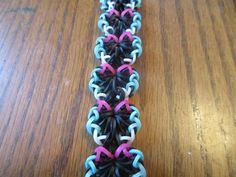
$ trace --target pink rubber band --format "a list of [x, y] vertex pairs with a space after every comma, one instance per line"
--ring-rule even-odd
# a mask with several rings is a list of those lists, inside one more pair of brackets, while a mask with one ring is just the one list
[[125, 9], [121, 14], [122, 18], [126, 13], [129, 13], [131, 17], [132, 16], [133, 17], [134, 16], [133, 12], [131, 8], [127, 8], [129, 9]]
[[131, 33], [132, 32], [125, 31], [127, 32], [123, 32], [121, 36], [119, 38], [119, 42], [121, 42], [126, 36], [131, 40], [129, 41], [133, 41], [133, 37]]
[[101, 146], [100, 146], [95, 149], [96, 155], [96, 159], [94, 160], [99, 161], [100, 161], [100, 158], [102, 153], [106, 155], [108, 157], [112, 159], [114, 159], [114, 155], [105, 148]]
[[116, 73], [115, 69], [109, 64], [108, 63], [105, 63], [100, 65], [102, 67], [102, 71], [101, 69], [99, 73], [101, 74], [105, 74], [104, 73], [106, 70], [107, 69], [113, 73], [114, 75]]
[[131, 147], [131, 145], [127, 143], [123, 143], [125, 144], [121, 144], [116, 150], [115, 153], [115, 157], [118, 158], [122, 152], [123, 152], [126, 157], [131, 157], [132, 155], [133, 154], [129, 153], [130, 152], [126, 149]]
[[114, 35], [112, 34], [108, 34], [106, 38], [105, 37], [104, 42], [109, 42], [111, 40], [116, 41], [114, 42], [119, 43], [119, 39]]
[[120, 16], [120, 14], [117, 10], [113, 9], [112, 8], [109, 12], [109, 17], [113, 15], [114, 13], [116, 16]]
[[125, 105], [127, 110], [130, 111], [131, 111], [131, 110], [128, 99], [126, 99], [122, 101], [115, 107], [115, 112], [118, 112], [123, 106], [124, 105]]
[[124, 64], [120, 66], [117, 70], [117, 72], [120, 72], [126, 68], [128, 68], [130, 75], [133, 73], [133, 69], [132, 69], [131, 65], [127, 64]]
[[111, 107], [106, 101], [102, 100], [98, 100], [97, 102], [98, 106], [97, 110], [100, 112], [103, 106], [109, 111], [113, 110], [111, 108]]

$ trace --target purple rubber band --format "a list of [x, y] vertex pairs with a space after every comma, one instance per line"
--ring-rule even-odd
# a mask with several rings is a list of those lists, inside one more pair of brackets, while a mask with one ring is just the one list
[[114, 42], [119, 43], [119, 39], [114, 35], [112, 34], [108, 34], [104, 40], [104, 42], [109, 42], [111, 40], [116, 41]]
[[124, 105], [125, 105], [127, 110], [130, 111], [131, 111], [131, 110], [128, 99], [126, 99], [122, 101], [115, 107], [115, 112], [118, 112], [123, 106]]
[[120, 16], [120, 14], [117, 10], [113, 9], [112, 8], [109, 12], [109, 17], [111, 17], [114, 13], [116, 16]]
[[101, 74], [105, 74], [104, 73], [106, 70], [107, 69], [113, 73], [114, 75], [116, 73], [115, 69], [109, 64], [108, 63], [105, 63], [100, 65], [102, 67], [102, 71], [101, 69], [99, 73]]
[[131, 40], [129, 41], [133, 41], [133, 37], [131, 32], [125, 31], [127, 32], [122, 33], [122, 34], [119, 38], [119, 42], [121, 42], [126, 36]]
[[122, 18], [126, 13], [129, 13], [131, 17], [132, 16], [133, 17], [134, 16], [133, 12], [131, 8], [127, 8], [129, 9], [125, 9], [121, 14]]
[[131, 65], [127, 64], [124, 64], [120, 66], [117, 70], [117, 72], [120, 72], [126, 68], [128, 68], [130, 75], [133, 73], [133, 69], [132, 69]]
[[114, 159], [114, 155], [105, 148], [101, 146], [100, 146], [95, 149], [96, 157], [95, 161], [98, 161], [96, 162], [100, 161], [101, 154], [104, 154], [108, 157], [112, 159]]
[[123, 154], [127, 157], [131, 157], [132, 155], [133, 154], [129, 153], [130, 152], [126, 149], [131, 147], [131, 145], [127, 143], [123, 143], [125, 144], [121, 144], [116, 150], [115, 153], [115, 157], [118, 158], [123, 151]]
[[98, 106], [97, 110], [100, 112], [103, 106], [109, 111], [111, 111], [112, 110], [110, 106], [106, 101], [102, 100], [98, 100], [97, 102]]

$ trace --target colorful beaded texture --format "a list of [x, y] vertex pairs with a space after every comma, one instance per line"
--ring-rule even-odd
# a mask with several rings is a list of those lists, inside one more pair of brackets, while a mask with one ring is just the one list
[[146, 171], [143, 164], [144, 157], [142, 152], [132, 147], [131, 144], [134, 141], [136, 133], [141, 129], [140, 114], [137, 108], [129, 102], [129, 98], [138, 90], [139, 84], [139, 74], [132, 66], [135, 62], [137, 58], [141, 56], [142, 52], [142, 43], [140, 38], [135, 34], [141, 29], [141, 15], [136, 11], [141, 5], [141, 0], [100, 0], [101, 8], [103, 12], [99, 17], [98, 26], [103, 35], [97, 38], [94, 52], [97, 59], [102, 63], [92, 71], [89, 84], [89, 88], [98, 102], [89, 111], [86, 127], [89, 134], [92, 135], [95, 142], [98, 146], [93, 154], [87, 158], [85, 164], [86, 172], [85, 177], [146, 177]]

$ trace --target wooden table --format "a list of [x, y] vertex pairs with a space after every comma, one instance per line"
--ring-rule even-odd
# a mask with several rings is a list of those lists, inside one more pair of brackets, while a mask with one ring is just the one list
[[[234, 0], [144, 0], [141, 12], [143, 16], [143, 25], [140, 35], [143, 40], [144, 53], [135, 65], [141, 77], [141, 85], [139, 91], [131, 100], [140, 110], [142, 122], [142, 129], [137, 135], [133, 145], [144, 152], [148, 177], [236, 177], [236, 8]], [[98, 0], [0, 0], [0, 157], [0, 177], [84, 177], [84, 161], [94, 150], [95, 144], [85, 129], [88, 111], [95, 101], [87, 86], [92, 69], [100, 63], [94, 59], [93, 50], [95, 42], [100, 33], [97, 27], [97, 21], [100, 13]]]

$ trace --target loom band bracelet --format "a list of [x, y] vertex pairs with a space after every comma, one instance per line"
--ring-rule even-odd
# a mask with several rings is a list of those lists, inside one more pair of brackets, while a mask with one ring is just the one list
[[[107, 10], [111, 9], [115, 7], [115, 3], [116, 3], [115, 1], [107, 0], [100, 0], [101, 5], [100, 6], [101, 10]], [[140, 8], [141, 6], [142, 0], [130, 0], [129, 3], [125, 4], [123, 4], [127, 7], [131, 7], [132, 9], [136, 8]]]
[[122, 12], [120, 12], [117, 10], [113, 8], [114, 9], [111, 9], [105, 12], [108, 14], [105, 14], [109, 16], [107, 17], [112, 17], [110, 16], [114, 15], [118, 17], [122, 17], [126, 15], [127, 14], [129, 14], [132, 18], [134, 16], [133, 11], [131, 8], [124, 9]]
[[[132, 51], [131, 52], [128, 57], [124, 57], [123, 60], [123, 62], [128, 64], [132, 65], [136, 62], [137, 58], [141, 56], [142, 54], [142, 49], [141, 47], [137, 49], [135, 49]], [[105, 49], [103, 48], [99, 48], [99, 50], [96, 49], [96, 46], [94, 51], [96, 59], [101, 60], [102, 63], [106, 63], [108, 62], [105, 60], [109, 59], [109, 61], [112, 57], [110, 55], [106, 54]], [[102, 57], [105, 56], [107, 57]]]
[[[106, 36], [110, 34], [114, 34], [115, 33], [115, 29], [114, 29], [115, 27], [109, 24], [109, 22], [105, 19], [99, 19], [98, 24], [99, 29], [106, 34], [104, 35]], [[141, 28], [141, 21], [139, 20], [134, 20], [137, 15], [135, 15], [131, 24], [128, 28], [123, 30], [129, 32], [131, 32], [133, 34], [137, 33]], [[135, 14], [138, 12], [133, 13]], [[103, 13], [102, 15], [104, 15]]]
[[131, 146], [127, 144], [123, 144], [119, 146], [115, 152], [115, 154], [113, 154], [106, 149], [105, 147], [101, 146], [97, 147], [95, 150], [95, 154], [88, 157], [85, 163], [85, 167], [88, 171], [85, 176], [85, 177], [89, 177], [95, 174], [96, 174], [98, 167], [97, 169], [95, 164], [102, 160], [101, 157], [101, 156], [106, 157], [109, 159], [114, 160], [115, 158], [119, 158], [120, 154], [123, 153], [126, 157], [130, 158], [132, 155], [132, 154], [128, 152], [127, 148], [128, 148]]
[[115, 9], [107, 10], [109, 11], [105, 12], [106, 15], [104, 16], [108, 17], [104, 19], [106, 19], [109, 18], [114, 15], [114, 16], [119, 17], [123, 17], [127, 15], [129, 15], [132, 19], [134, 15], [134, 14], [133, 10], [130, 8], [126, 8], [128, 9], [125, 9], [121, 12], [120, 12]]
[[[131, 52], [128, 57], [124, 57], [124, 62], [129, 63], [131, 65], [133, 65], [136, 61], [138, 56], [139, 58], [142, 54], [142, 47], [140, 43], [141, 42], [138, 42], [138, 38], [134, 38], [137, 39], [137, 40], [133, 40], [136, 42], [132, 43], [132, 46], [133, 50]], [[94, 52], [96, 59], [101, 60], [102, 63], [106, 63], [107, 61], [105, 60], [110, 60], [112, 58], [111, 55], [107, 54], [104, 48], [105, 47], [102, 47], [98, 45], [99, 46], [95, 46], [94, 51]]]
[[111, 92], [105, 93], [101, 92], [101, 88], [98, 86], [94, 84], [90, 84], [95, 88], [90, 88], [91, 87], [89, 84], [89, 88], [91, 91], [93, 93], [96, 100], [110, 100], [116, 98], [117, 101], [120, 100], [124, 99], [126, 96], [128, 94], [123, 91], [126, 89], [118, 87], [115, 91], [115, 95], [114, 96], [114, 91], [109, 91]]
[[[104, 142], [107, 138], [107, 135], [101, 133], [102, 129], [99, 125], [95, 124], [94, 125], [93, 123], [89, 125], [93, 128], [92, 134], [91, 134], [93, 137], [95, 143], [101, 146], [105, 145], [104, 144], [103, 140]], [[133, 123], [133, 128], [132, 126], [129, 130], [129, 135], [127, 134], [123, 135], [119, 135], [119, 140], [120, 142], [124, 142], [130, 144], [135, 140], [136, 133], [138, 132], [137, 127], [140, 126], [135, 124], [137, 123]]]
[[[130, 126], [128, 128], [129, 132], [131, 132], [131, 129], [137, 128], [137, 131], [139, 131], [141, 127], [140, 116], [140, 114], [137, 108], [129, 103], [127, 99], [125, 99], [116, 105], [114, 109], [112, 109], [110, 105], [104, 100], [98, 100], [96, 105], [91, 108], [88, 115], [88, 121], [86, 125], [87, 130], [89, 134], [92, 134], [92, 124], [96, 124], [95, 122], [99, 121], [101, 112], [105, 111], [109, 111], [114, 113], [119, 114], [120, 111], [125, 109], [129, 115], [129, 122]], [[100, 129], [97, 130], [100, 131]]]
[[117, 43], [121, 42], [123, 39], [127, 37], [130, 41], [133, 41], [134, 36], [133, 36], [131, 32], [127, 31], [124, 31], [119, 38], [113, 34], [109, 34], [109, 35], [105, 37], [103, 36], [98, 37], [96, 41], [96, 46], [102, 47], [104, 46], [104, 42], [106, 43], [112, 40], [113, 41]]
[[[129, 77], [133, 79], [132, 80], [128, 82], [125, 86], [126, 87], [121, 87], [125, 94], [125, 97], [128, 98], [130, 97], [138, 90], [139, 86], [139, 80], [135, 79], [138, 78], [135, 74], [133, 74]], [[102, 99], [106, 99], [107, 95], [107, 93], [103, 91], [103, 87], [102, 89], [99, 85], [97, 85], [95, 80], [92, 78], [89, 83], [89, 90], [93, 93], [95, 98], [98, 100]], [[138, 72], [133, 72], [136, 73]]]
[[[134, 11], [130, 8], [127, 8], [129, 9], [125, 9], [122, 13], [121, 11], [121, 15], [118, 15], [116, 14], [117, 17], [121, 17], [120, 16], [122, 17], [126, 15], [127, 14], [129, 14], [132, 18], [132, 22], [137, 22], [141, 23], [142, 18], [140, 13], [136, 11]], [[113, 12], [112, 10], [114, 10], [114, 9], [110, 10], [111, 11], [107, 11], [101, 14], [99, 18], [99, 21], [101, 20], [100, 24], [101, 23], [102, 24], [98, 25], [98, 26], [101, 30], [103, 29], [103, 25], [109, 25], [108, 19], [106, 19], [111, 17], [111, 13], [109, 12]], [[112, 13], [113, 16], [114, 13]], [[99, 22], [98, 23], [99, 24]]]
[[94, 69], [91, 73], [89, 84], [90, 91], [92, 91], [92, 92], [97, 88], [102, 88], [100, 87], [98, 82], [102, 82], [103, 80], [103, 76], [109, 77], [113, 77], [118, 74], [121, 74], [127, 71], [128, 71], [129, 75], [126, 74], [122, 77], [129, 77], [129, 81], [131, 82], [135, 79], [139, 80], [139, 78], [138, 74], [135, 70], [135, 69], [131, 67], [132, 66], [128, 64], [124, 64], [119, 67], [120, 68], [114, 69], [110, 64], [106, 63], [104, 63]]
[[139, 80], [138, 74], [135, 69], [131, 67], [132, 66], [128, 64], [124, 64], [119, 67], [116, 69], [112, 67], [109, 63], [102, 63], [102, 64], [94, 69], [91, 73], [90, 78], [94, 79], [93, 80], [93, 81], [97, 81], [101, 80], [101, 75], [105, 74], [103, 73], [108, 73], [109, 75], [109, 73], [113, 75], [117, 75], [115, 74], [120, 73], [126, 69], [129, 71], [129, 75], [133, 77], [134, 76], [132, 76], [135, 71], [135, 76], [136, 74]]
[[107, 43], [108, 42], [112, 40], [113, 41], [117, 43], [118, 43], [122, 42], [125, 38], [130, 39], [128, 40], [133, 41], [134, 39], [134, 37], [131, 32], [127, 31], [124, 31], [119, 37], [119, 38], [115, 35], [114, 34], [110, 34], [103, 39], [103, 42]]
[[[110, 85], [104, 85], [103, 76], [107, 77], [107, 76], [111, 77], [112, 80], [116, 74], [117, 73], [122, 73], [126, 71], [126, 69], [129, 73], [129, 76], [125, 74], [124, 76], [120, 75], [123, 77], [128, 77], [128, 80], [119, 81], [125, 93], [126, 97], [129, 97], [132, 92], [132, 94], [134, 93], [138, 90], [139, 86], [139, 77], [138, 72], [129, 65], [127, 64], [125, 64], [121, 66], [116, 70], [110, 65], [106, 63], [107, 64], [102, 64], [101, 66], [94, 69], [91, 74], [91, 78], [89, 82], [89, 90], [94, 93], [94, 92], [103, 94], [104, 98], [106, 96], [106, 92], [107, 88], [112, 87], [114, 86]], [[113, 84], [109, 82], [108, 84]], [[106, 87], [106, 91], [105, 89]]]
[[[106, 12], [102, 14], [101, 15], [98, 22], [98, 27], [101, 31], [105, 33], [105, 35], [112, 34], [114, 34], [115, 31], [112, 25], [110, 25], [106, 18], [107, 12]], [[137, 33], [141, 28], [141, 21], [142, 19], [140, 13], [136, 12], [134, 12], [134, 14], [132, 22], [130, 26], [126, 29], [125, 30], [125, 31], [129, 31], [133, 34]]]
[[[132, 122], [130, 123], [136, 122], [134, 123], [139, 123], [141, 122], [136, 120], [139, 119], [140, 119], [140, 113], [138, 109], [133, 105], [129, 103], [127, 99], [125, 99], [119, 103], [113, 108], [104, 100], [98, 100], [96, 105], [95, 105], [89, 110], [88, 117], [89, 121], [91, 118], [94, 122], [95, 121], [99, 120], [100, 116], [100, 112], [105, 110], [106, 111], [114, 111], [115, 113], [119, 113], [121, 110], [125, 108], [130, 114], [129, 119]], [[90, 133], [93, 131], [89, 131]]]
[[[146, 177], [146, 171], [143, 165], [143, 161], [144, 159], [141, 151], [137, 150], [130, 146], [130, 144], [124, 143], [119, 146], [114, 153], [109, 152], [106, 148], [100, 146], [100, 147], [96, 148], [95, 153], [89, 157], [87, 159], [85, 163], [85, 167], [87, 171], [85, 177], [88, 177], [103, 176], [108, 173], [112, 175], [112, 177], [116, 173], [117, 177]], [[115, 169], [116, 172], [114, 172]]]
[[116, 73], [121, 73], [123, 71], [127, 69], [130, 75], [132, 75], [135, 70], [135, 69], [131, 67], [132, 66], [128, 64], [124, 64], [119, 67], [116, 69], [112, 67], [109, 63], [102, 63], [99, 67], [100, 69], [101, 70], [97, 69], [93, 71], [92, 72], [92, 76], [96, 75], [97, 79], [98, 78], [97, 74], [100, 73], [98, 74], [103, 74], [108, 71], [109, 72], [113, 74], [114, 75], [118, 74]]
[[[141, 126], [140, 122], [139, 125], [137, 123], [133, 123], [128, 129], [129, 134], [125, 133], [127, 134], [120, 135], [122, 134], [119, 135], [119, 140], [117, 141], [121, 142], [131, 144], [135, 139], [136, 134], [139, 130]], [[88, 125], [93, 129], [91, 135], [92, 135], [94, 140], [96, 144], [100, 145], [104, 145], [105, 141], [104, 143], [103, 141], [107, 140], [107, 134], [103, 134], [101, 133], [102, 129], [99, 125], [92, 123]], [[89, 122], [92, 120], [87, 121]], [[112, 140], [111, 138], [110, 140]]]
[[[109, 63], [111, 63], [108, 61], [112, 58], [111, 57], [110, 55], [105, 55], [105, 53], [103, 52], [101, 52], [101, 56], [98, 58], [101, 62], [102, 64]], [[132, 65], [135, 63], [137, 56], [135, 55], [137, 54], [133, 55], [133, 58], [124, 58], [123, 60], [123, 64], [127, 64]]]
[[[126, 141], [127, 143], [131, 143], [133, 142], [135, 138], [135, 134], [140, 130], [141, 126], [141, 124], [138, 110], [134, 106], [128, 105], [128, 107], [124, 104], [120, 105], [123, 101], [122, 102], [118, 104], [115, 108], [114, 112], [119, 112], [119, 110], [123, 107], [121, 106], [125, 106], [125, 108], [128, 112], [126, 113], [129, 113], [129, 122], [125, 122], [125, 124], [123, 125], [130, 124], [127, 128], [129, 133], [130, 134], [127, 134], [119, 135], [120, 139], [119, 141], [122, 142]], [[101, 127], [101, 121], [105, 121], [102, 119], [100, 119], [100, 111], [99, 105], [91, 108], [88, 116], [88, 120], [86, 126], [86, 128], [89, 134], [92, 135], [93, 135], [94, 140], [98, 145], [102, 145], [104, 144], [102, 141], [107, 139], [107, 136], [105, 132], [104, 133], [104, 128]], [[105, 105], [104, 108], [106, 110], [111, 111], [109, 107]], [[128, 110], [131, 109], [131, 111]], [[122, 114], [121, 117], [122, 119]], [[118, 107], [118, 111], [117, 109]]]
[[97, 59], [100, 59], [102, 57], [102, 53], [104, 55], [109, 55], [106, 52], [105, 48], [104, 43], [108, 43], [110, 41], [114, 41], [115, 43], [119, 43], [123, 41], [126, 37], [127, 38], [131, 41], [132, 41], [132, 48], [131, 57], [135, 51], [138, 55], [140, 57], [142, 53], [142, 43], [141, 39], [137, 36], [133, 35], [132, 32], [128, 31], [127, 31], [123, 33], [122, 34], [119, 38], [112, 34], [107, 35], [109, 36], [103, 37], [105, 36], [98, 37], [96, 41], [96, 45], [94, 49], [94, 53]]
[[[141, 48], [142, 43], [140, 38], [139, 37], [132, 34], [131, 30], [123, 33], [122, 34], [119, 38], [112, 34], [110, 34], [104, 37], [105, 36], [98, 37], [96, 41], [96, 45], [94, 49], [94, 53], [97, 59], [100, 59], [102, 56], [102, 52], [103, 54], [104, 55], [108, 55], [105, 50], [104, 46], [105, 44], [103, 43], [108, 43], [109, 41], [113, 41], [117, 43], [123, 42], [122, 41], [126, 38], [127, 38], [131, 41], [132, 41], [133, 52], [134, 50], [138, 50], [138, 55], [139, 57], [142, 53], [142, 46]], [[132, 56], [132, 53], [131, 54]]]

